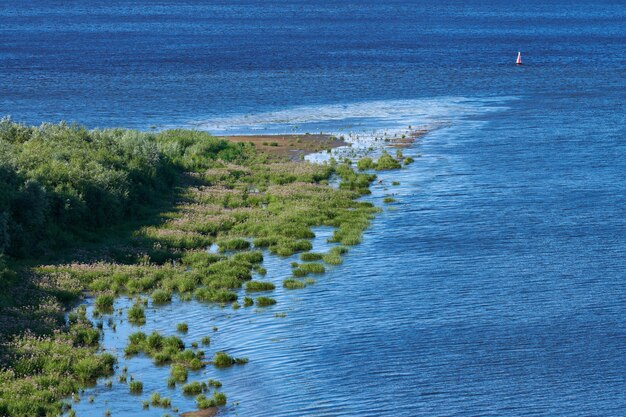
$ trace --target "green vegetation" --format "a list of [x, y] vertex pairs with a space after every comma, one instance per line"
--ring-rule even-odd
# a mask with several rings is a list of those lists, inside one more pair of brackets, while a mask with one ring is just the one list
[[227, 401], [226, 395], [220, 392], [214, 392], [213, 397], [209, 399], [203, 394], [198, 395], [196, 398], [196, 403], [199, 409], [206, 409], [211, 407], [224, 406]]
[[[69, 325], [64, 322], [64, 311], [86, 292], [94, 294], [96, 314], [111, 314], [116, 297], [150, 296], [154, 305], [169, 302], [175, 294], [178, 299], [237, 305], [237, 290], [264, 291], [275, 288], [270, 282], [251, 281], [254, 272], [265, 276], [262, 252], [249, 249], [253, 246], [283, 257], [311, 250], [314, 226], [327, 226], [335, 229], [331, 241], [354, 246], [379, 209], [357, 198], [366, 193], [375, 175], [355, 172], [349, 164], [332, 163], [319, 165], [281, 160], [256, 151], [251, 143], [230, 143], [201, 132], [178, 130], [150, 133], [118, 129], [90, 131], [78, 126], [63, 124], [28, 127], [3, 119], [0, 123], [0, 337], [0, 416], [60, 415], [61, 399], [112, 371], [113, 356], [97, 354], [103, 322], [93, 329], [81, 308], [71, 313]], [[178, 337], [138, 332], [131, 335], [124, 353], [129, 356], [144, 353], [157, 364], [170, 364], [171, 383], [185, 382], [187, 371], [203, 367], [203, 352], [187, 349]], [[324, 265], [315, 261], [338, 265], [343, 254], [333, 249], [326, 254], [302, 253], [298, 273], [323, 273]], [[140, 325], [146, 323], [145, 301], [135, 302], [126, 312], [129, 322]], [[297, 288], [312, 281], [284, 280], [284, 288]], [[268, 297], [256, 297], [257, 307], [271, 306], [277, 302]], [[328, 186], [328, 181], [335, 173], [341, 180], [338, 190]], [[250, 308], [256, 301], [246, 296], [241, 305]], [[220, 254], [205, 251], [211, 244], [216, 244]], [[158, 399], [156, 406], [169, 406], [169, 399]], [[67, 358], [67, 363], [51, 363], [53, 357]], [[138, 389], [139, 382], [130, 380], [129, 389]]]
[[248, 283], [247, 281], [245, 288], [247, 292], [270, 291], [275, 289], [275, 285], [274, 284], [270, 282], [254, 281], [249, 281]]
[[414, 162], [414, 159], [411, 157], [406, 157], [404, 160], [404, 165], [408, 165]]
[[153, 303], [158, 304], [163, 304], [171, 301], [172, 297], [172, 292], [161, 289], [157, 289], [152, 292], [151, 297], [153, 301]]
[[211, 342], [211, 341], [209, 336], [204, 336], [201, 340], [202, 345], [207, 346], [209, 346]]
[[178, 323], [176, 327], [177, 331], [181, 333], [187, 333], [188, 331], [188, 327], [187, 323], [183, 323]]
[[331, 248], [328, 253], [324, 254], [323, 259], [324, 262], [330, 265], [338, 265], [342, 263], [341, 255], [347, 253], [347, 248], [343, 246], [336, 246]]
[[235, 358], [229, 355], [225, 352], [216, 352], [213, 359], [213, 363], [215, 367], [222, 368], [233, 366], [235, 363], [240, 365], [244, 364], [248, 362], [248, 358]]
[[297, 277], [302, 277], [312, 273], [316, 274], [320, 274], [325, 272], [325, 268], [323, 264], [319, 263], [303, 263], [298, 265], [298, 267], [293, 270], [293, 275]]
[[95, 306], [98, 311], [102, 313], [112, 313], [113, 309], [114, 297], [112, 294], [102, 294], [97, 296], [95, 302]]
[[400, 185], [400, 182], [398, 181], [392, 181], [392, 185], [395, 186], [396, 186]]
[[272, 298], [264, 296], [261, 296], [256, 298], [255, 302], [258, 307], [265, 307], [269, 306], [274, 305], [276, 304], [276, 300]]
[[392, 197], [384, 197], [383, 202], [387, 204], [397, 202], [395, 201], [397, 200]]
[[388, 170], [397, 169], [401, 168], [401, 164], [388, 153], [384, 150], [382, 154], [377, 161], [375, 169], [378, 170]]
[[220, 388], [222, 387], [222, 383], [220, 381], [212, 379], [209, 379], [207, 382], [207, 386], [211, 388]]
[[190, 383], [186, 384], [182, 387], [183, 394], [188, 395], [196, 395], [201, 393], [205, 391], [207, 388], [206, 384], [195, 381]]
[[40, 337], [29, 335], [13, 339], [11, 344], [13, 360], [11, 369], [0, 370], [0, 415], [17, 416], [55, 416], [61, 413], [62, 405], [60, 399], [78, 391], [82, 387], [93, 382], [100, 377], [112, 375], [115, 358], [109, 354], [96, 354], [100, 332], [93, 328], [83, 308], [70, 315], [70, 325], [67, 332], [56, 333], [50, 336]]
[[150, 398], [150, 404], [157, 407], [168, 408], [171, 406], [171, 401], [169, 398], [165, 397], [161, 397], [161, 395], [157, 392], [153, 392]]
[[361, 159], [357, 162], [357, 167], [360, 171], [372, 169], [380, 171], [381, 170], [387, 170], [398, 169], [402, 167], [399, 161], [403, 159], [402, 153], [399, 149], [396, 154], [398, 159], [394, 159], [387, 151], [383, 151], [382, 155], [378, 159], [375, 163], [370, 157], [365, 157]]
[[323, 255], [318, 253], [309, 252], [300, 254], [300, 260], [303, 261], [307, 262], [314, 261], [318, 261], [322, 259]]
[[307, 285], [303, 282], [295, 279], [285, 279], [283, 282], [283, 287], [287, 289], [299, 289], [307, 287], [305, 286]]
[[377, 166], [376, 165], [372, 159], [373, 158], [368, 157], [364, 157], [357, 162], [357, 168], [360, 170], [364, 170], [373, 169]]
[[130, 322], [136, 325], [141, 325], [145, 324], [146, 320], [145, 313], [143, 306], [139, 303], [135, 303], [132, 307], [129, 308], [127, 313], [129, 322]]
[[139, 381], [131, 381], [129, 384], [129, 388], [131, 393], [136, 394], [138, 394], [142, 392], [143, 390], [143, 383]]

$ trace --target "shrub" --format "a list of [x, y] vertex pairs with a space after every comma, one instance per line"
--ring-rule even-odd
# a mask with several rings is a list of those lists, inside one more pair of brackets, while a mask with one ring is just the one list
[[263, 296], [261, 296], [256, 298], [256, 305], [259, 307], [265, 307], [269, 306], [274, 305], [276, 304], [276, 300], [272, 298]]
[[375, 170], [386, 170], [397, 169], [401, 168], [400, 163], [384, 150], [383, 153], [379, 158], [376, 164]]
[[170, 369], [170, 374], [173, 379], [177, 382], [181, 383], [187, 381], [188, 375], [187, 369], [182, 365], [180, 364], [172, 364], [171, 368]]
[[372, 158], [366, 157], [364, 157], [357, 162], [357, 168], [360, 170], [374, 169], [377, 165], [373, 162]]
[[256, 281], [250, 281], [246, 283], [246, 287], [245, 288], [247, 292], [270, 291], [275, 289], [275, 285], [274, 284], [270, 282]]

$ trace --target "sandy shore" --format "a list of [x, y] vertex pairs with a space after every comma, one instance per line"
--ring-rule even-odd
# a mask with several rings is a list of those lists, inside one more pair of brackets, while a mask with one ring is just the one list
[[332, 135], [326, 134], [286, 134], [284, 135], [248, 135], [226, 136], [219, 137], [232, 142], [248, 142], [253, 143], [258, 150], [265, 153], [282, 157], [286, 157], [292, 160], [300, 160], [305, 155], [326, 150], [349, 145], [348, 143]]

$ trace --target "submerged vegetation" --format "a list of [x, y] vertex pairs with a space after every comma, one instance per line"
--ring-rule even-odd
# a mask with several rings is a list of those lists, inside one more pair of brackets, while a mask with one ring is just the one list
[[[300, 261], [293, 270], [294, 277], [325, 273], [327, 265], [339, 265], [348, 246], [360, 243], [363, 232], [379, 209], [359, 199], [376, 177], [370, 173], [358, 173], [347, 163], [312, 164], [271, 158], [248, 143], [233, 143], [202, 132], [177, 130], [149, 133], [118, 129], [92, 130], [63, 123], [29, 127], [4, 119], [0, 121], [0, 321], [0, 370], [0, 416], [58, 415], [69, 406], [61, 400], [102, 376], [112, 374], [115, 357], [97, 352], [106, 320], [114, 331], [111, 316], [102, 318], [95, 329], [82, 307], [71, 313], [67, 324], [62, 314], [86, 292], [94, 295], [95, 316], [113, 315], [115, 300], [122, 295], [135, 300], [125, 315], [135, 325], [146, 324], [147, 297], [156, 305], [170, 302], [174, 296], [181, 301], [194, 299], [227, 307], [266, 307], [276, 304], [276, 299], [266, 296], [238, 298], [242, 288], [249, 293], [276, 289], [272, 282], [252, 280], [254, 274], [264, 275], [263, 250], [283, 258], [299, 253]], [[179, 337], [139, 332], [131, 334], [124, 352], [128, 357], [143, 353], [159, 365], [170, 365], [169, 387], [187, 382], [188, 371], [200, 369], [208, 363], [195, 343], [189, 350]], [[207, 399], [205, 385], [191, 382], [182, 391], [196, 397], [199, 408], [225, 405], [226, 395], [216, 392]], [[329, 241], [336, 244], [326, 253], [311, 253], [314, 226], [327, 226], [335, 229]], [[358, 169], [398, 169], [401, 163], [385, 152], [377, 161], [359, 160]], [[216, 367], [226, 367], [247, 362], [217, 351], [212, 361]], [[315, 280], [288, 278], [281, 284], [288, 289], [303, 288]], [[153, 406], [170, 407], [171, 401], [154, 393], [149, 401]], [[143, 383], [131, 379], [127, 388], [134, 393], [143, 391]], [[338, 190], [327, 185], [333, 175], [340, 179]], [[181, 322], [176, 330], [186, 334], [188, 325]], [[200, 342], [207, 347], [211, 340], [205, 336]]]

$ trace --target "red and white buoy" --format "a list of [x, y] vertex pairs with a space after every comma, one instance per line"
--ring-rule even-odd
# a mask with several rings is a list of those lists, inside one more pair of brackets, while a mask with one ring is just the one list
[[522, 65], [521, 54], [521, 52], [518, 52], [517, 60], [516, 61], [516, 65]]

